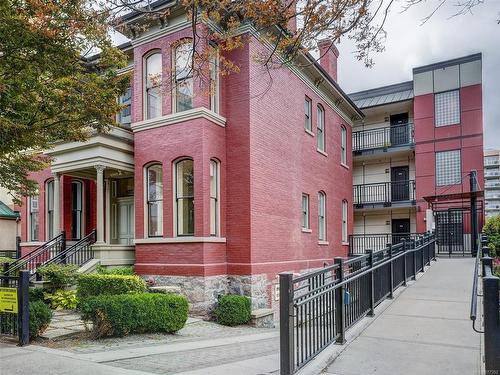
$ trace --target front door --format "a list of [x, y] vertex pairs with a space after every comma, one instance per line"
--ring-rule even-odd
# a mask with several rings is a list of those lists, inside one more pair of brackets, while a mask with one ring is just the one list
[[409, 131], [408, 122], [409, 118], [408, 113], [399, 113], [401, 114], [390, 115], [390, 122], [391, 128], [390, 135], [391, 145], [394, 146], [408, 144], [409, 142]]
[[133, 198], [126, 197], [128, 198], [117, 198], [117, 217], [115, 218], [117, 227], [116, 229], [117, 237], [117, 243], [125, 245], [132, 245], [134, 237], [134, 203]]
[[394, 245], [399, 243], [404, 239], [408, 239], [411, 237], [409, 236], [410, 230], [410, 219], [392, 219], [392, 244]]
[[405, 201], [409, 200], [409, 166], [404, 166], [400, 167], [391, 167], [391, 201]]

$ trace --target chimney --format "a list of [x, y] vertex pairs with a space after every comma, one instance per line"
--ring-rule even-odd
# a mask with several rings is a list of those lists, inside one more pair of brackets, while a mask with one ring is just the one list
[[337, 62], [339, 54], [339, 51], [330, 39], [325, 39], [318, 42], [318, 46], [320, 54], [320, 64], [325, 71], [333, 78], [333, 80], [337, 81]]

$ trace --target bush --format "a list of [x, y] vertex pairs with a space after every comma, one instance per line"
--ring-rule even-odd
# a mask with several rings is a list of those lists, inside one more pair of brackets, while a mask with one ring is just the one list
[[41, 267], [36, 271], [41, 275], [44, 280], [48, 281], [51, 285], [51, 289], [54, 290], [62, 289], [68, 285], [72, 285], [76, 282], [78, 275], [77, 271], [78, 267], [75, 265], [49, 264], [49, 265]]
[[251, 304], [250, 299], [244, 296], [236, 295], [227, 295], [221, 297], [215, 310], [216, 321], [220, 324], [230, 326], [234, 326], [248, 323], [251, 317]]
[[45, 331], [45, 330], [49, 325], [52, 318], [52, 312], [46, 304], [41, 301], [35, 301], [29, 303], [29, 312], [30, 316], [29, 321], [29, 328], [30, 338], [35, 338]]
[[14, 258], [0, 256], [0, 270], [3, 270], [3, 264], [5, 263], [9, 263], [9, 264], [15, 261], [17, 259], [12, 259]]
[[133, 266], [123, 267], [118, 267], [110, 268], [100, 265], [98, 265], [96, 270], [98, 274], [117, 275], [135, 275]]
[[76, 296], [76, 291], [72, 290], [58, 290], [53, 293], [44, 293], [44, 299], [50, 303], [51, 308], [58, 310], [61, 309], [76, 309], [78, 304], [78, 300]]
[[96, 338], [111, 336], [124, 336], [130, 333], [155, 333], [159, 332], [172, 333], [183, 328], [188, 316], [188, 302], [184, 296], [169, 294], [170, 295], [147, 293], [140, 294], [102, 295], [84, 300], [81, 304], [82, 320], [93, 322], [93, 333]]
[[483, 227], [483, 231], [488, 237], [488, 245], [490, 249], [490, 256], [493, 258], [500, 256], [500, 215], [494, 215], [496, 216], [489, 217]]
[[77, 297], [80, 301], [86, 298], [103, 294], [106, 295], [114, 295], [130, 293], [141, 293], [146, 291], [146, 283], [138, 276], [109, 275], [95, 274], [85, 274], [78, 277]]
[[45, 302], [45, 298], [44, 293], [45, 295], [45, 290], [42, 288], [29, 288], [28, 301], [31, 302], [40, 301]]

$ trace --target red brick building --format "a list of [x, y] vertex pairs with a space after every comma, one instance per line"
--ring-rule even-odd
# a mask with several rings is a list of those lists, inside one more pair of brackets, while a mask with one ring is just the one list
[[[205, 312], [221, 293], [237, 293], [251, 296], [255, 308], [274, 305], [278, 272], [301, 271], [332, 263], [335, 256], [346, 255], [353, 221], [351, 127], [364, 116], [336, 82], [338, 50], [324, 51], [320, 64], [308, 56], [300, 56], [296, 63], [267, 71], [255, 58], [266, 47], [257, 31], [248, 25], [240, 30], [245, 45], [225, 56], [238, 64], [241, 72], [223, 76], [218, 75], [218, 53], [216, 45], [200, 46], [213, 49], [209, 84], [190, 74], [192, 29], [181, 9], [174, 6], [167, 21], [150, 24], [144, 32], [130, 32], [131, 41], [120, 47], [130, 56], [130, 64], [122, 73], [131, 73], [131, 89], [120, 100], [127, 107], [117, 116], [121, 126], [106, 134], [96, 134], [86, 143], [58, 144], [46, 153], [54, 157], [51, 168], [33, 176], [39, 183], [39, 196], [28, 199], [22, 210], [22, 245], [24, 254], [65, 230], [68, 241], [76, 241], [97, 228], [97, 241], [93, 246], [96, 259], [103, 265], [134, 264], [136, 272], [158, 285], [177, 285], [190, 299], [194, 311]], [[124, 16], [125, 27], [144, 21], [139, 14]]]

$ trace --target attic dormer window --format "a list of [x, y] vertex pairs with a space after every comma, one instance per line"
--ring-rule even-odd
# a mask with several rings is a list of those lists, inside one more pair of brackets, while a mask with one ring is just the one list
[[193, 78], [192, 59], [193, 57], [192, 40], [184, 40], [175, 49], [175, 53], [174, 57], [175, 61], [174, 84], [175, 108], [175, 112], [181, 112], [193, 108]]
[[148, 55], [145, 59], [145, 115], [146, 119], [150, 119], [162, 116], [162, 60], [161, 53], [158, 51]]

